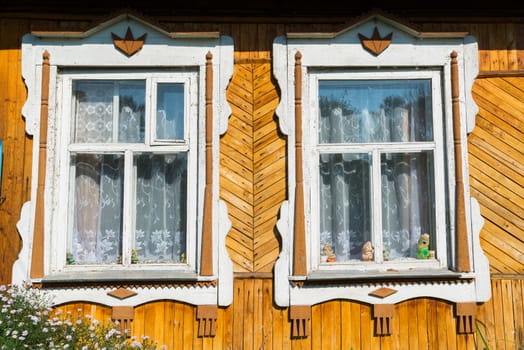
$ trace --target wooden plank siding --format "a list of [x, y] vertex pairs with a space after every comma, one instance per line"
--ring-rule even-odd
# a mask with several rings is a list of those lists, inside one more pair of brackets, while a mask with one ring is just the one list
[[[234, 283], [235, 301], [231, 307], [219, 308], [216, 335], [211, 338], [197, 337], [198, 324], [195, 320], [196, 308], [187, 304], [170, 301], [153, 302], [135, 308], [135, 318], [132, 324], [132, 335], [140, 338], [145, 335], [166, 346], [166, 350], [191, 349], [213, 350], [222, 349], [257, 349], [273, 350], [288, 349], [319, 350], [342, 349], [379, 349], [418, 350], [422, 349], [465, 350], [484, 349], [479, 333], [471, 334], [457, 334], [453, 304], [434, 299], [415, 299], [396, 304], [392, 335], [378, 337], [374, 335], [374, 323], [371, 306], [365, 304], [342, 300], [335, 300], [312, 306], [311, 336], [302, 338], [291, 338], [288, 309], [274, 306], [272, 302], [273, 292], [271, 279], [238, 278]], [[490, 301], [479, 306], [476, 319], [478, 328], [490, 349], [519, 349], [518, 345], [524, 344], [524, 322], [522, 314], [524, 298], [524, 282], [520, 279], [493, 278], [492, 282], [493, 296]], [[90, 315], [100, 321], [108, 321], [111, 316], [111, 309], [102, 305], [75, 303], [56, 307], [60, 312], [65, 313]]]
[[[271, 272], [280, 248], [275, 226], [280, 205], [286, 198], [286, 139], [278, 131], [278, 119], [274, 113], [279, 100], [279, 91], [271, 73], [271, 44], [274, 38], [289, 31], [337, 31], [345, 26], [344, 19], [309, 20], [301, 24], [300, 19], [232, 20], [205, 23], [164, 16], [158, 20], [172, 31], [204, 31], [217, 30], [233, 37], [235, 44], [235, 64], [233, 77], [227, 91], [227, 99], [232, 109], [228, 129], [220, 141], [220, 198], [226, 202], [232, 228], [225, 241], [235, 270], [233, 303], [229, 307], [219, 308], [216, 335], [211, 338], [197, 337], [196, 307], [179, 302], [161, 301], [136, 306], [131, 332], [137, 336], [148, 335], [169, 349], [272, 349], [385, 349], [484, 349], [479, 334], [459, 335], [456, 330], [453, 304], [433, 299], [414, 299], [395, 305], [392, 336], [375, 337], [371, 306], [345, 300], [335, 300], [313, 306], [310, 337], [291, 339], [288, 309], [274, 306]], [[474, 98], [479, 107], [476, 126], [468, 141], [471, 193], [479, 202], [485, 224], [481, 233], [481, 244], [490, 262], [493, 296], [488, 302], [479, 306], [477, 315], [479, 328], [491, 349], [516, 349], [524, 343], [524, 21], [469, 20], [464, 22], [425, 17], [408, 19], [424, 31], [468, 31], [478, 39], [480, 76], [473, 86]], [[20, 38], [33, 27], [49, 27], [61, 30], [85, 29], [92, 22], [88, 16], [47, 15], [26, 17], [0, 14], [0, 137], [5, 145], [1, 194], [6, 200], [0, 204], [0, 284], [10, 283], [12, 266], [22, 246], [16, 228], [22, 206], [30, 197], [32, 141], [24, 132], [25, 124], [21, 112], [26, 95], [20, 70]], [[66, 312], [89, 314], [101, 321], [110, 319], [111, 311], [107, 306], [79, 302], [58, 307]]]

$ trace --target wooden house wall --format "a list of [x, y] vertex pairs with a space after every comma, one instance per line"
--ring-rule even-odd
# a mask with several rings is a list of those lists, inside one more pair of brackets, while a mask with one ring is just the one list
[[[184, 31], [216, 30], [233, 37], [235, 44], [235, 68], [226, 96], [232, 108], [228, 129], [220, 143], [220, 196], [227, 203], [232, 226], [226, 244], [235, 267], [234, 298], [231, 306], [219, 309], [216, 337], [208, 338], [197, 337], [196, 307], [179, 302], [161, 301], [137, 306], [132, 328], [134, 336], [147, 335], [172, 349], [483, 349], [480, 334], [457, 335], [453, 304], [433, 299], [415, 299], [396, 304], [392, 336], [375, 337], [370, 305], [343, 300], [336, 300], [312, 306], [311, 334], [308, 338], [291, 339], [288, 309], [274, 306], [271, 270], [279, 250], [279, 242], [275, 227], [279, 206], [286, 197], [286, 139], [280, 133], [274, 112], [279, 100], [279, 91], [271, 74], [271, 43], [275, 37], [290, 31], [336, 31], [344, 26], [344, 19], [289, 19], [223, 18], [215, 22], [189, 18], [157, 17], [158, 22], [171, 30]], [[476, 127], [468, 139], [471, 193], [479, 202], [485, 223], [481, 233], [481, 244], [490, 262], [492, 277], [492, 299], [478, 308], [479, 328], [492, 349], [516, 349], [524, 344], [524, 111], [524, 20], [446, 19], [417, 17], [408, 20], [423, 31], [468, 31], [478, 39], [480, 74], [473, 87], [474, 98], [479, 107]], [[24, 132], [25, 124], [20, 111], [27, 95], [20, 71], [20, 38], [33, 27], [46, 27], [61, 30], [89, 28], [91, 19], [86, 16], [0, 14], [0, 136], [4, 145], [4, 155], [1, 196], [6, 198], [0, 205], [0, 284], [11, 281], [11, 267], [22, 245], [16, 227], [22, 204], [29, 199], [32, 141]], [[81, 310], [102, 321], [110, 317], [110, 309], [105, 306], [79, 303], [59, 307], [74, 312]]]

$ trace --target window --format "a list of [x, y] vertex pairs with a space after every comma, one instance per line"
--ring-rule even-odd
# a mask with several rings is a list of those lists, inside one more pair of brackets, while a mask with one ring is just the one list
[[467, 134], [473, 130], [477, 108], [470, 93], [477, 71], [478, 52], [475, 39], [462, 33], [422, 33], [380, 14], [371, 14], [338, 33], [292, 33], [276, 38], [273, 44], [274, 74], [279, 84], [282, 98], [276, 111], [282, 132], [288, 137], [288, 201], [283, 202], [277, 227], [282, 243], [282, 251], [275, 265], [275, 301], [280, 306], [306, 307], [333, 299], [348, 299], [385, 307], [377, 309], [378, 314], [392, 309], [392, 305], [411, 298], [428, 297], [459, 303], [485, 302], [490, 296], [489, 264], [481, 249], [479, 235], [483, 222], [478, 204], [468, 191]]
[[[423, 71], [393, 71], [383, 70], [354, 73], [342, 72], [309, 72], [311, 95], [316, 100], [308, 121], [312, 130], [318, 130], [317, 135], [309, 135], [315, 142], [304, 152], [313, 154], [310, 163], [311, 182], [312, 224], [311, 231], [313, 246], [319, 247], [318, 256], [311, 251], [313, 269], [374, 269], [430, 267], [440, 267], [446, 264], [446, 197], [434, 188], [445, 188], [443, 169], [444, 165], [441, 91], [440, 72], [431, 70]], [[422, 234], [428, 234], [428, 244], [423, 251], [417, 248]]]
[[196, 108], [197, 92], [197, 73], [169, 73], [157, 74], [134, 72], [79, 74], [65, 72], [61, 75], [65, 99], [63, 112], [70, 124], [63, 127], [69, 131], [68, 157], [64, 161], [69, 167], [63, 166], [61, 176], [69, 177], [68, 198], [65, 202], [68, 212], [59, 216], [67, 219], [68, 233], [66, 261], [70, 268], [89, 265], [119, 265], [128, 268], [132, 265], [161, 264], [194, 270], [195, 266], [196, 200], [196, 124], [198, 113]]
[[133, 306], [156, 300], [176, 300], [195, 305], [229, 305], [232, 300], [232, 267], [225, 248], [225, 238], [230, 227], [226, 206], [219, 198], [219, 158], [220, 134], [226, 131], [231, 110], [226, 101], [226, 89], [233, 72], [233, 44], [231, 38], [217, 33], [171, 33], [130, 14], [122, 14], [85, 32], [33, 32], [24, 36], [22, 44], [22, 73], [28, 92], [23, 111], [27, 133], [33, 137], [31, 200], [23, 206], [18, 226], [23, 242], [23, 250], [14, 266], [13, 281], [39, 283], [53, 295], [56, 304], [78, 301], [95, 302], [110, 306], [125, 304]]

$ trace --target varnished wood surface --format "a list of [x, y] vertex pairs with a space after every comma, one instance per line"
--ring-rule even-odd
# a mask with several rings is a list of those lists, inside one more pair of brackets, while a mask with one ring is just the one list
[[[215, 350], [219, 349], [270, 350], [295, 349], [312, 350], [364, 349], [418, 350], [423, 349], [464, 350], [484, 349], [480, 334], [484, 337], [490, 349], [515, 350], [524, 345], [524, 320], [522, 314], [524, 295], [524, 282], [519, 279], [492, 279], [493, 296], [490, 301], [478, 307], [476, 318], [479, 331], [472, 334], [457, 334], [453, 305], [436, 299], [414, 299], [394, 305], [395, 314], [392, 320], [392, 335], [376, 337], [372, 309], [369, 305], [345, 300], [335, 300], [312, 306], [311, 335], [306, 338], [290, 338], [289, 308], [276, 308], [272, 303], [273, 287], [270, 279], [237, 279], [234, 284], [234, 301], [231, 306], [219, 309], [216, 336], [208, 338], [197, 337], [198, 325], [196, 318], [196, 308], [190, 305], [169, 301], [154, 302], [136, 307], [132, 327], [132, 334], [140, 339], [142, 335], [147, 335], [169, 350], [192, 349]], [[111, 316], [110, 308], [99, 305], [77, 303], [56, 307], [64, 312], [91, 314], [98, 321], [107, 321]]]
[[[484, 335], [492, 349], [515, 349], [524, 343], [523, 295], [524, 237], [524, 150], [524, 107], [524, 21], [517, 19], [470, 18], [462, 22], [438, 20], [428, 14], [410, 20], [424, 31], [468, 31], [478, 39], [480, 77], [473, 85], [473, 95], [479, 107], [476, 126], [468, 141], [471, 194], [478, 200], [485, 223], [481, 232], [481, 244], [489, 260], [492, 274], [492, 300], [479, 307], [477, 317], [486, 327]], [[274, 38], [289, 31], [332, 31], [341, 29], [344, 23], [338, 19], [272, 19], [259, 22], [249, 19], [185, 22], [163, 13], [158, 17], [167, 28], [180, 31], [217, 30], [232, 37], [235, 45], [235, 70], [227, 95], [232, 111], [227, 132], [220, 141], [220, 196], [227, 204], [232, 226], [226, 242], [236, 273], [269, 273], [280, 248], [275, 228], [279, 205], [285, 198], [286, 140], [278, 132], [278, 119], [273, 115], [279, 98], [278, 86], [271, 78], [271, 44]], [[193, 305], [164, 301], [137, 306], [132, 331], [137, 335], [146, 334], [173, 349], [352, 349], [482, 349], [480, 338], [474, 335], [456, 335], [456, 321], [452, 305], [434, 299], [415, 299], [396, 305], [392, 336], [374, 337], [371, 308], [367, 305], [346, 301], [333, 301], [313, 306], [311, 320], [312, 336], [301, 339], [291, 339], [288, 310], [273, 306], [271, 279], [235, 278], [233, 305], [219, 310], [216, 336], [211, 338], [196, 337], [198, 326]], [[99, 19], [83, 14], [43, 15], [39, 13], [3, 16], [0, 12], [0, 134], [4, 147], [1, 196], [7, 198], [0, 206], [0, 285], [10, 282], [12, 265], [21, 249], [21, 242], [16, 227], [23, 203], [30, 199], [32, 139], [25, 134], [25, 125], [21, 110], [26, 98], [20, 67], [20, 39], [32, 28], [46, 27], [67, 30], [86, 28]], [[98, 305], [73, 304], [67, 307], [71, 312], [81, 308], [100, 319], [108, 319], [111, 309]]]

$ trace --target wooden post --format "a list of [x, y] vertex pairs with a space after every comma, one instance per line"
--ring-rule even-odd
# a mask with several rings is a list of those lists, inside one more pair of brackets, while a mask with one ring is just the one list
[[213, 276], [213, 258], [212, 211], [212, 167], [213, 157], [212, 153], [213, 127], [213, 106], [212, 102], [213, 88], [213, 78], [212, 53], [208, 52], [206, 56], [206, 88], [205, 92], [206, 130], [205, 150], [206, 156], [206, 180], [204, 198], [204, 210], [201, 252], [201, 259], [200, 276]]
[[48, 121], [49, 90], [50, 82], [50, 53], [46, 50], [43, 54], [42, 71], [41, 94], [40, 133], [39, 131], [39, 148], [37, 190], [35, 203], [35, 218], [32, 251], [30, 277], [33, 279], [38, 279], [43, 277], [44, 273], [44, 219], [45, 215], [44, 206], [45, 179], [46, 175], [46, 159], [47, 143]]
[[302, 159], [302, 69], [301, 62], [302, 54], [298, 51], [295, 55], [295, 143], [295, 156], [296, 162], [295, 164], [296, 172], [295, 206], [294, 219], [293, 273], [294, 276], [305, 276], [307, 272], [306, 241], [305, 239], [304, 208], [304, 197]]
[[462, 168], [461, 124], [460, 119], [459, 90], [459, 79], [458, 70], [457, 51], [451, 52], [451, 77], [452, 83], [451, 87], [452, 97], [453, 124], [454, 140], [455, 164], [455, 171], [456, 193], [455, 210], [456, 230], [455, 234], [456, 238], [456, 270], [459, 272], [470, 272], [469, 248], [467, 230], [465, 207], [465, 196]]

